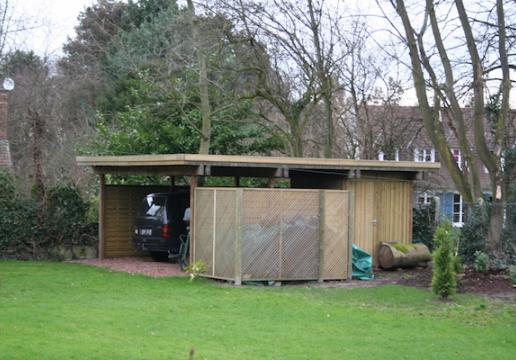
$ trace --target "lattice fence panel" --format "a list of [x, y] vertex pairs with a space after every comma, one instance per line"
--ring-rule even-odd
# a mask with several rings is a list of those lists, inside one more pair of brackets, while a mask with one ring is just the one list
[[242, 239], [241, 243], [242, 261], [242, 280], [259, 280], [278, 279], [280, 275], [280, 237], [281, 215], [281, 202], [278, 197], [279, 193], [275, 191], [246, 190], [243, 192], [242, 203]]
[[340, 191], [325, 191], [323, 195], [324, 210], [323, 219], [323, 236], [321, 249], [323, 253], [322, 256], [321, 278], [326, 279], [340, 279], [347, 278], [348, 272], [348, 267], [349, 245], [348, 241], [349, 221], [349, 193]]
[[207, 189], [197, 189], [195, 194], [194, 221], [194, 232], [195, 236], [194, 249], [194, 256], [195, 260], [201, 260], [205, 263], [207, 271], [205, 275], [213, 276], [213, 245], [214, 223], [214, 191]]
[[319, 191], [284, 190], [280, 192], [281, 202], [281, 278], [293, 280], [296, 279], [314, 279], [318, 278], [319, 272], [320, 229], [319, 216]]
[[235, 246], [237, 229], [236, 212], [235, 213], [236, 203], [236, 190], [232, 189], [215, 189], [216, 197], [216, 223], [215, 246], [215, 259], [214, 276], [222, 278], [233, 278], [235, 273]]
[[204, 275], [227, 279], [258, 280], [345, 279], [348, 273], [348, 215], [349, 199], [347, 191], [331, 191], [280, 189], [221, 189], [205, 188], [196, 190], [194, 217], [195, 235], [194, 258], [205, 262], [208, 272]]

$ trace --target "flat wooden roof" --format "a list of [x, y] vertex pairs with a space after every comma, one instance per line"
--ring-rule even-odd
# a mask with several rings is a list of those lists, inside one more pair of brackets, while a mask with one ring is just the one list
[[[75, 159], [79, 165], [93, 167], [97, 173], [130, 174], [146, 173], [157, 174], [186, 175], [209, 175], [218, 176], [231, 175], [237, 170], [251, 173], [243, 176], [259, 176], [263, 174], [278, 177], [285, 177], [285, 172], [300, 170], [317, 170], [340, 171], [353, 170], [399, 172], [414, 172], [438, 170], [441, 163], [394, 161], [310, 158], [280, 157], [254, 156], [216, 155], [182, 154], [164, 154], [162, 155], [135, 155], [113, 156], [80, 156]], [[256, 174], [251, 170], [255, 169]]]

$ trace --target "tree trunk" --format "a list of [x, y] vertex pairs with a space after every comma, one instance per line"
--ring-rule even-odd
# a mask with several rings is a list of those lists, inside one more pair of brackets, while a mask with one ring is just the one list
[[316, 18], [315, 12], [312, 0], [308, 0], [308, 7], [310, 19], [310, 29], [312, 33], [313, 44], [315, 49], [316, 61], [316, 70], [324, 105], [324, 113], [326, 126], [326, 130], [324, 148], [324, 158], [331, 158], [333, 154], [334, 140], [334, 132], [332, 101], [333, 90], [331, 80], [326, 70], [327, 68], [320, 39], [320, 31], [319, 22]]
[[324, 158], [333, 158], [334, 136], [335, 130], [334, 132], [333, 116], [331, 98], [328, 94], [323, 94], [323, 101], [325, 109], [326, 124], [327, 130], [325, 145], [324, 150]]
[[209, 154], [211, 132], [211, 108], [209, 98], [209, 94], [206, 55], [200, 40], [200, 36], [198, 19], [196, 18], [194, 6], [192, 0], [187, 0], [190, 23], [192, 30], [193, 47], [197, 53], [199, 68], [199, 89], [201, 117], [202, 121], [201, 132], [201, 137], [199, 151], [200, 154]]
[[302, 135], [298, 132], [300, 132], [299, 129], [293, 129], [292, 138], [292, 153], [291, 155], [295, 157], [303, 157], [303, 142]]
[[35, 111], [28, 109], [29, 115], [31, 120], [32, 138], [32, 157], [34, 169], [34, 174], [33, 172], [34, 180], [34, 194], [39, 202], [43, 201], [45, 193], [44, 177], [43, 172], [42, 161], [43, 163], [42, 154], [42, 145], [45, 123], [44, 125], [44, 121], [39, 113]]
[[431, 255], [429, 249], [423, 244], [409, 244], [411, 245], [404, 244], [382, 243], [378, 256], [379, 266], [385, 269], [400, 268], [408, 268], [417, 266], [420, 264], [431, 261]]
[[500, 200], [493, 199], [491, 206], [489, 222], [489, 227], [487, 237], [487, 246], [490, 251], [494, 251], [497, 250], [501, 239], [503, 226], [504, 214], [504, 209], [505, 207], [502, 201]]

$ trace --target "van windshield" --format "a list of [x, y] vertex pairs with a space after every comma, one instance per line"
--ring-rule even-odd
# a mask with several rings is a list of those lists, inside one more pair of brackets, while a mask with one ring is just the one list
[[138, 215], [143, 216], [161, 217], [164, 213], [167, 198], [163, 196], [146, 196], [143, 201], [138, 211]]

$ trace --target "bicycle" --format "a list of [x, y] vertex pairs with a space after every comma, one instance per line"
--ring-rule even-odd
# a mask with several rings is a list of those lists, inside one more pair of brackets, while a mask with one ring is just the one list
[[179, 238], [181, 243], [180, 245], [178, 257], [179, 261], [180, 268], [184, 271], [188, 265], [189, 260], [188, 258], [189, 248], [190, 234], [189, 232], [186, 234], [181, 234]]

